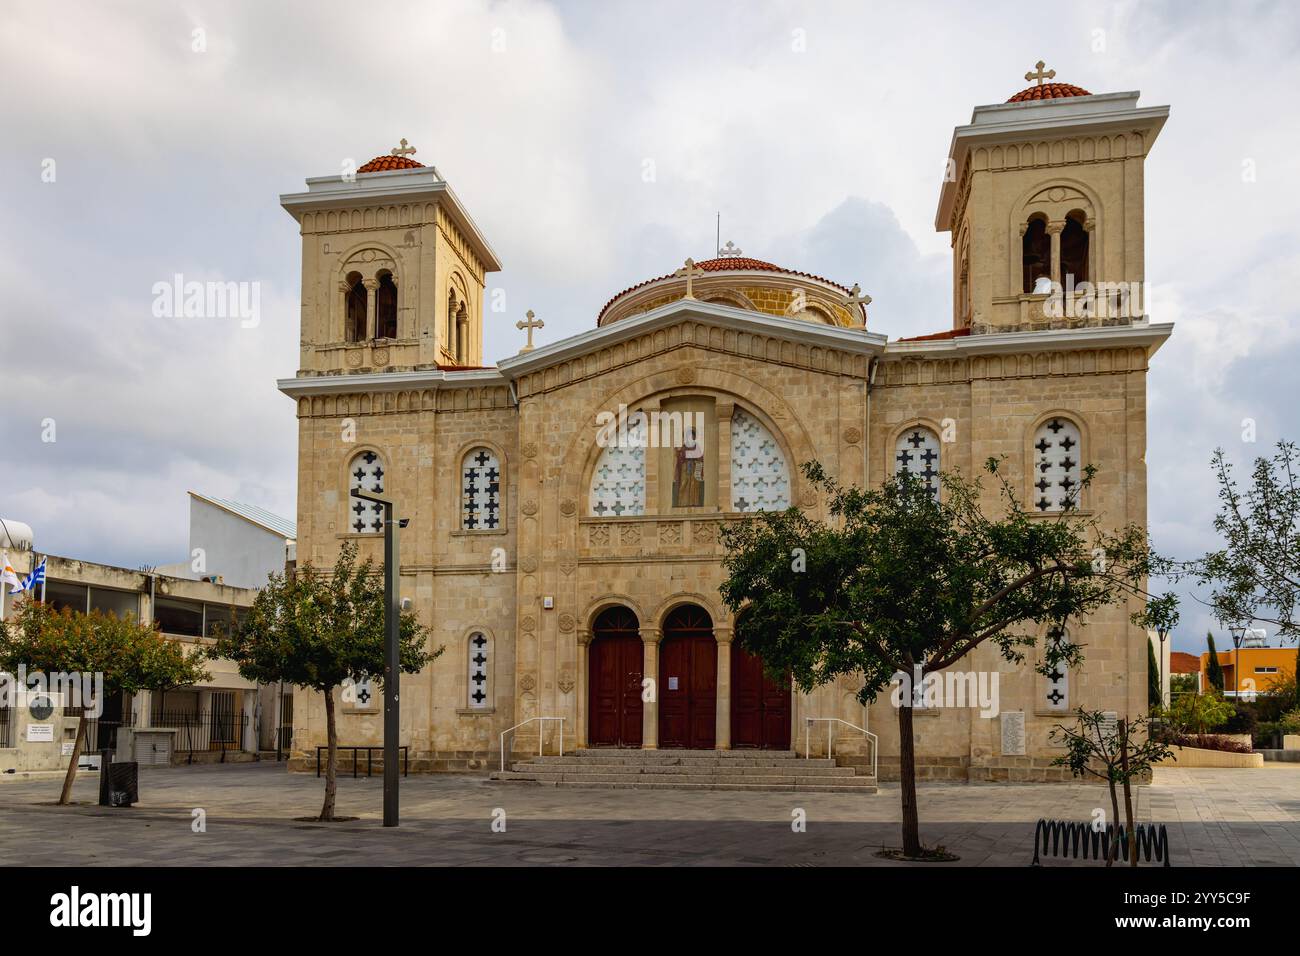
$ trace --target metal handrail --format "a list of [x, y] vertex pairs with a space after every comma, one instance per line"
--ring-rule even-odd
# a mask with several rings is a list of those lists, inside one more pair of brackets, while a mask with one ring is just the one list
[[544, 721], [560, 721], [559, 756], [563, 757], [563, 725], [566, 718], [560, 717], [531, 717], [502, 732], [500, 736], [501, 764], [501, 771], [505, 772], [505, 739], [508, 734], [529, 723], [536, 721], [543, 721], [543, 727], [539, 729], [539, 744], [538, 755], [542, 755], [544, 740]]
[[827, 758], [831, 758], [833, 745], [832, 728], [832, 723], [840, 723], [864, 734], [871, 741], [872, 763], [872, 777], [878, 777], [878, 737], [869, 731], [850, 722], [839, 718], [829, 717], [810, 717], [806, 719], [805, 735], [805, 759], [810, 759], [810, 734], [812, 722], [825, 722], [827, 726]]

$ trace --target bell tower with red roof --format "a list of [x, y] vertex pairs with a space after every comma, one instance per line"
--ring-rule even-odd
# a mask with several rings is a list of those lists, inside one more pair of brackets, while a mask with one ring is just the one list
[[396, 148], [342, 174], [308, 179], [306, 192], [281, 195], [281, 206], [300, 223], [302, 242], [302, 317], [300, 375], [356, 374], [472, 367], [483, 365], [483, 315], [486, 274], [501, 269], [497, 256], [439, 170], [413, 159], [416, 151], [404, 138]]
[[1033, 84], [1000, 104], [975, 107], [970, 123], [954, 130], [936, 217], [936, 230], [950, 233], [953, 256], [953, 329], [973, 334], [1119, 325], [1145, 322], [1144, 221], [1144, 162], [1168, 116], [1168, 107], [1138, 107], [1139, 92], [1095, 94], [1074, 85], [1053, 81], [1057, 73], [1041, 61], [1024, 77]]

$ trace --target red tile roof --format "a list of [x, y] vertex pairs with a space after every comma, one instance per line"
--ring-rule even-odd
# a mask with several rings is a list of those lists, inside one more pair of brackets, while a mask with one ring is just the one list
[[1200, 669], [1200, 659], [1197, 655], [1181, 652], [1170, 652], [1170, 672], [1178, 674], [1191, 673], [1197, 673]]
[[[695, 267], [704, 272], [749, 271], [762, 271], [773, 272], [813, 279], [849, 293], [848, 287], [811, 273], [789, 270], [769, 262], [748, 257], [732, 256], [725, 256], [702, 261], [695, 262]], [[629, 293], [651, 284], [673, 277], [675, 272], [662, 276], [645, 280], [624, 290], [611, 298], [600, 311], [597, 320], [598, 326], [606, 313], [615, 302]]]
[[1031, 86], [1011, 97], [1007, 102], [1013, 103], [1047, 99], [1065, 98], [1092, 95], [1089, 91], [1073, 85], [1064, 83], [1046, 83], [1046, 84]]
[[423, 164], [404, 156], [382, 155], [373, 158], [357, 169], [357, 173], [366, 173], [415, 168], [423, 168]]
[[964, 327], [925, 335], [901, 338], [897, 339], [898, 342], [908, 342], [941, 340], [949, 339], [969, 335], [971, 331], [970, 327]]

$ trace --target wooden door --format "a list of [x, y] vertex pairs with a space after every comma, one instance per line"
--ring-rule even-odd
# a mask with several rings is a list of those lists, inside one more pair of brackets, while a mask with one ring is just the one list
[[589, 649], [588, 698], [588, 746], [640, 747], [642, 742], [642, 709], [643, 647], [635, 614], [623, 607], [614, 607], [602, 613], [593, 626], [593, 639]]
[[672, 611], [665, 622], [660, 650], [660, 673], [658, 686], [659, 712], [659, 745], [663, 748], [713, 749], [716, 742], [717, 648], [708, 614], [697, 606], [687, 605]]
[[770, 680], [764, 672], [761, 659], [733, 644], [731, 654], [731, 712], [732, 746], [738, 748], [789, 749], [791, 726], [791, 689], [789, 678], [779, 684]]

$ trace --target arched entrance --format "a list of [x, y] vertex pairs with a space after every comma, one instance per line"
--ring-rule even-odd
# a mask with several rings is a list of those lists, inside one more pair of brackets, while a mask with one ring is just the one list
[[634, 613], [626, 607], [614, 606], [602, 611], [593, 624], [589, 658], [588, 742], [589, 746], [640, 747], [642, 743], [642, 712], [643, 646], [639, 633], [639, 623]]
[[659, 716], [659, 747], [664, 748], [714, 749], [716, 741], [717, 651], [711, 618], [702, 608], [690, 604], [677, 607], [665, 618], [659, 655], [660, 673], [658, 686]]
[[780, 683], [775, 683], [766, 676], [761, 657], [750, 654], [733, 642], [731, 650], [731, 724], [732, 746], [736, 748], [789, 749], [791, 736], [791, 685], [788, 677]]

